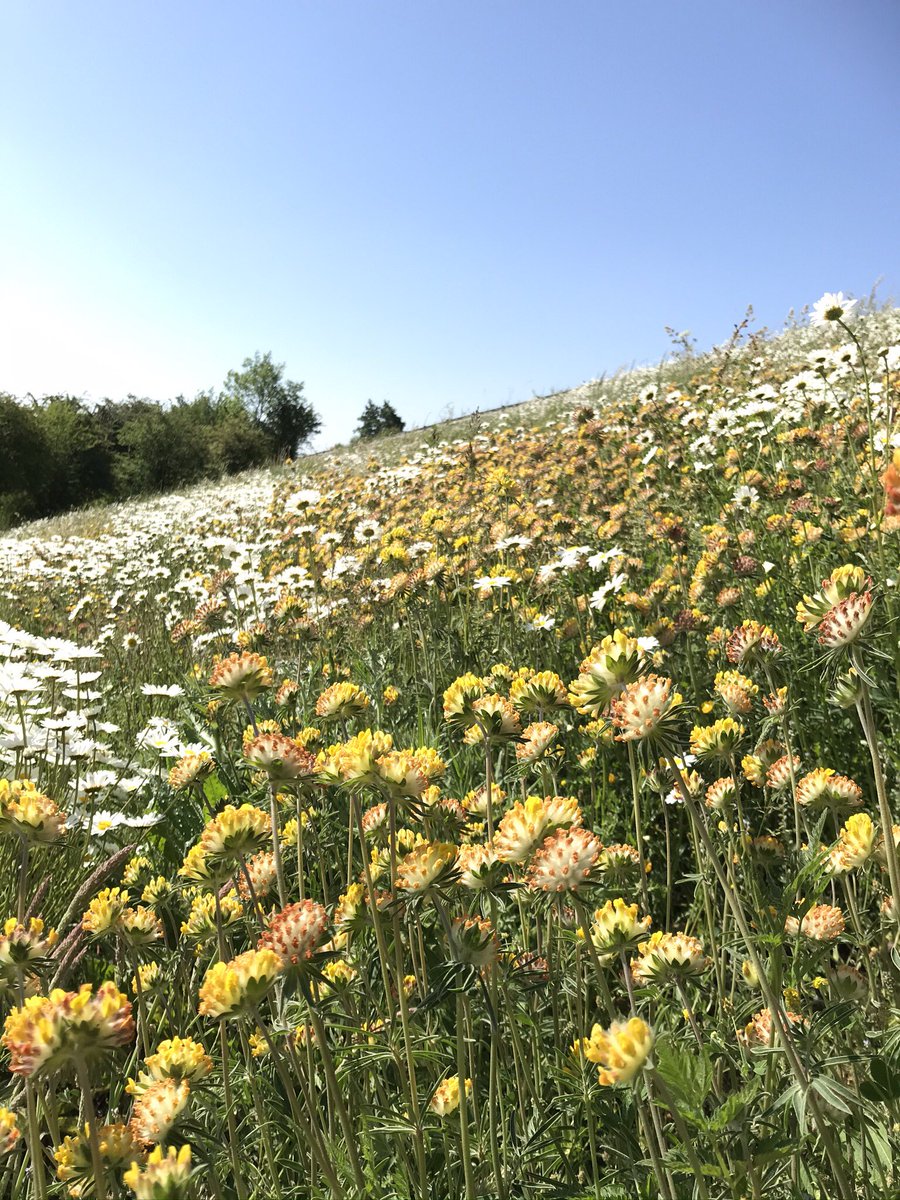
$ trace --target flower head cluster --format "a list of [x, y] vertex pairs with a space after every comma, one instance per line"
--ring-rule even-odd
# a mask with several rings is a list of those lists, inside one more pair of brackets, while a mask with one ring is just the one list
[[265, 657], [253, 652], [245, 651], [241, 653], [235, 652], [217, 662], [209, 679], [209, 686], [229, 698], [249, 702], [274, 684], [273, 675]]
[[290, 905], [272, 918], [259, 941], [259, 948], [271, 950], [278, 954], [285, 966], [299, 966], [309, 961], [319, 947], [328, 924], [326, 909], [315, 901], [308, 899]]
[[623, 688], [616, 699], [610, 704], [610, 716], [616, 731], [616, 740], [628, 742], [663, 740], [670, 731], [682, 698], [673, 688], [672, 680], [649, 674]]
[[625, 1022], [614, 1022], [608, 1030], [603, 1030], [601, 1026], [595, 1024], [589, 1037], [575, 1043], [574, 1049], [592, 1063], [599, 1064], [598, 1079], [602, 1086], [612, 1086], [632, 1082], [645, 1065], [651, 1052], [654, 1040], [651, 1028], [637, 1016]]
[[133, 1040], [135, 1029], [129, 1001], [111, 982], [105, 982], [94, 992], [91, 984], [84, 984], [76, 993], [57, 989], [46, 995], [27, 997], [22, 1006], [13, 1010], [6, 1019], [2, 1041], [11, 1056], [10, 1071], [28, 1078], [39, 1071], [53, 1070], [73, 1057], [89, 1055], [127, 1044]]
[[597, 867], [603, 847], [598, 838], [586, 829], [576, 827], [568, 830], [559, 829], [546, 838], [532, 859], [528, 874], [528, 884], [532, 889], [549, 892], [575, 891], [591, 877]]
[[255, 1008], [273, 985], [283, 969], [285, 961], [281, 955], [268, 948], [245, 951], [229, 962], [218, 962], [209, 969], [201, 986], [199, 1011], [200, 1015], [221, 1019], [237, 1017]]
[[638, 918], [638, 904], [628, 905], [621, 897], [606, 903], [594, 913], [589, 935], [600, 956], [608, 957], [635, 947], [648, 932], [652, 923], [650, 916]]
[[35, 787], [29, 780], [8, 781], [0, 778], [0, 831], [5, 830], [17, 834], [27, 842], [42, 844], [49, 844], [58, 840], [66, 831], [66, 814], [59, 809], [55, 802]]

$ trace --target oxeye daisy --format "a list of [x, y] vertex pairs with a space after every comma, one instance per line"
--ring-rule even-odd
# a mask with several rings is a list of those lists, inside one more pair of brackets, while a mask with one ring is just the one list
[[820, 327], [849, 318], [858, 302], [853, 299], [844, 296], [843, 292], [831, 293], [826, 292], [812, 307], [810, 314], [810, 325]]

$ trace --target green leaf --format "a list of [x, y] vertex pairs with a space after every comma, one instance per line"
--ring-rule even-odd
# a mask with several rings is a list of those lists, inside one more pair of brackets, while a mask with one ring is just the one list
[[707, 1052], [689, 1051], [677, 1048], [667, 1039], [661, 1039], [657, 1044], [654, 1054], [657, 1070], [683, 1114], [701, 1114], [703, 1104], [710, 1092], [712, 1079], [712, 1069]]
[[752, 1080], [747, 1084], [727, 1097], [707, 1122], [706, 1127], [710, 1132], [721, 1133], [746, 1109], [759, 1090], [759, 1081]]

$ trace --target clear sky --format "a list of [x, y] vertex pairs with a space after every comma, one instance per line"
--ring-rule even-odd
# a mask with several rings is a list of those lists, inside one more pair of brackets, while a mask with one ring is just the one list
[[0, 28], [0, 388], [21, 395], [62, 391], [95, 398], [135, 393], [160, 399], [217, 385], [252, 352], [272, 350], [324, 416], [324, 443], [348, 438], [367, 399], [389, 399], [409, 423], [530, 398], [669, 351], [665, 325], [691, 330], [702, 348], [725, 339], [749, 303], [770, 327], [826, 290], [900, 294], [900, 6], [893, 0], [620, 1], [614, 0], [177, 0], [1, 0]]

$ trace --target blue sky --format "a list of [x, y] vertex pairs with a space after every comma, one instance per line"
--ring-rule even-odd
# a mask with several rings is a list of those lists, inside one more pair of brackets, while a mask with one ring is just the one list
[[389, 399], [410, 424], [528, 398], [667, 353], [666, 325], [691, 330], [701, 347], [724, 340], [751, 302], [761, 323], [773, 326], [826, 290], [900, 292], [900, 155], [898, 146], [900, 7], [893, 0], [612, 3], [595, 0], [297, 0], [283, 3], [164, 0], [148, 5], [62, 0], [6, 0], [0, 9], [0, 224], [0, 390], [166, 398], [216, 385], [250, 353], [269, 350], [299, 379], [326, 422], [322, 443], [348, 438], [367, 398]]

